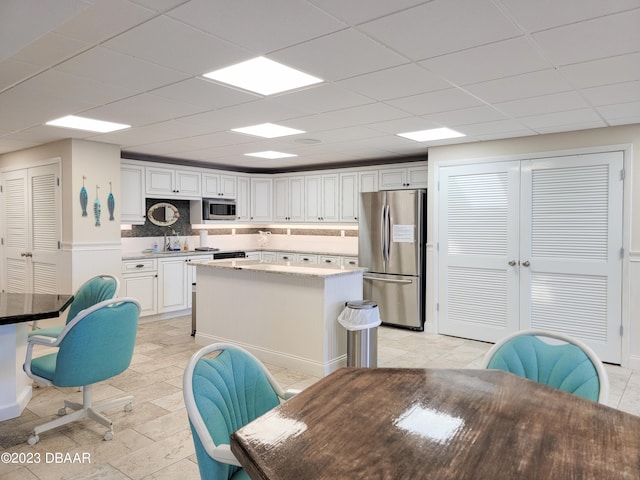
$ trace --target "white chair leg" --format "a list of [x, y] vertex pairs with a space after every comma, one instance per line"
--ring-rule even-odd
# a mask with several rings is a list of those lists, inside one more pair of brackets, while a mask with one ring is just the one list
[[[34, 428], [34, 433], [28, 440], [29, 445], [35, 445], [39, 440], [39, 434], [44, 432], [84, 418], [89, 418], [109, 428], [104, 436], [104, 440], [111, 440], [113, 437], [113, 422], [100, 412], [124, 405], [127, 412], [132, 410], [133, 396], [129, 396], [112, 400], [96, 405], [92, 405], [91, 385], [83, 387], [83, 405], [78, 403], [65, 400], [65, 406], [58, 411], [60, 417], [56, 419]], [[66, 408], [74, 410], [72, 413], [66, 414]]]

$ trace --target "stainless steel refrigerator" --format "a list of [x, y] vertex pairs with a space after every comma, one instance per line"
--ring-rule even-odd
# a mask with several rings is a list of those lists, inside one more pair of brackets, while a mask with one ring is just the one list
[[399, 190], [361, 193], [360, 199], [359, 232], [359, 266], [369, 269], [364, 275], [363, 298], [377, 302], [383, 324], [407, 328], [420, 331], [424, 330], [425, 307], [426, 189], [417, 190]]

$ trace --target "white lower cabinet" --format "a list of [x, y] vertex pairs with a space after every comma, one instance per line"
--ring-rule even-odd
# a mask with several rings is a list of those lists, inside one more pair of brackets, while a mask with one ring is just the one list
[[158, 282], [159, 286], [158, 297], [158, 313], [162, 313], [187, 308], [187, 297], [186, 293], [187, 275], [185, 261], [185, 257], [172, 257], [158, 260]]
[[123, 278], [120, 296], [132, 297], [139, 301], [141, 308], [140, 316], [145, 316], [157, 314], [158, 282], [157, 264], [155, 259], [124, 261], [122, 270], [123, 274]]
[[192, 285], [195, 281], [195, 268], [191, 267], [191, 262], [212, 260], [212, 255], [181, 255], [157, 259], [128, 260], [123, 262], [123, 279], [121, 296], [133, 297], [141, 303], [141, 316], [145, 316], [187, 309], [192, 307]]
[[255, 260], [259, 261], [262, 260], [262, 252], [258, 251], [253, 251], [255, 252], [246, 252], [246, 258], [251, 260]]
[[285, 252], [277, 252], [276, 257], [277, 261], [282, 261], [295, 262], [296, 260], [296, 255], [295, 253]]

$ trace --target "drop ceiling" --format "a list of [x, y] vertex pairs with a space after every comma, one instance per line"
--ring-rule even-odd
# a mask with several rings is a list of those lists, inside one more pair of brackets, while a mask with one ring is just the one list
[[[535, 135], [635, 123], [640, 121], [640, 0], [432, 0], [243, 0], [227, 1], [205, 0], [3, 0], [0, 6], [0, 154], [67, 138], [78, 138], [120, 145], [124, 156], [161, 159], [247, 171], [282, 171], [346, 164], [366, 164], [384, 159], [409, 160], [426, 157], [429, 146]], [[321, 84], [265, 97], [202, 78], [202, 74], [261, 55], [325, 80]], [[132, 125], [130, 129], [101, 134], [44, 126], [45, 122], [70, 114]], [[301, 134], [267, 140], [230, 130], [267, 122], [303, 130]], [[466, 137], [422, 143], [396, 136], [400, 133], [442, 127], [454, 129]], [[273, 160], [250, 157], [245, 153], [275, 150], [298, 156]]]

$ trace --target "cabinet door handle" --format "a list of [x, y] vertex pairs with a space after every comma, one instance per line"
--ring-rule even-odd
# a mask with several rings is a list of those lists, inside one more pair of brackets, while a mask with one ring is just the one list
[[531, 266], [530, 265], [530, 263], [527, 259], [527, 261], [522, 262], [522, 266], [527, 267]]
[[138, 264], [134, 267], [139, 268], [144, 268], [144, 264]]
[[514, 266], [516, 265], [516, 261], [514, 260], [510, 260], [508, 263], [509, 266]]

